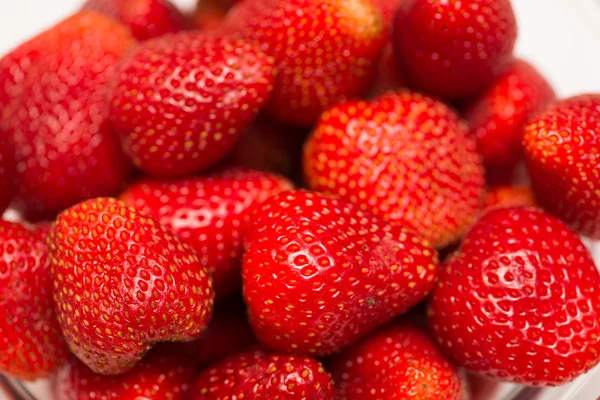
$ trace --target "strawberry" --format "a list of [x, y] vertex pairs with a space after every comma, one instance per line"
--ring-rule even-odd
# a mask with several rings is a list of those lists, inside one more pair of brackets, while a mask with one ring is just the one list
[[2, 315], [0, 322], [0, 372], [25, 380], [32, 380], [46, 376], [66, 360], [68, 353], [54, 310], [51, 287], [49, 250], [46, 244], [47, 230], [27, 226], [0, 220], [0, 308]]
[[216, 400], [239, 399], [257, 400], [264, 399], [296, 399], [329, 400], [333, 398], [334, 392], [334, 386], [331, 377], [319, 362], [311, 358], [286, 355], [270, 354], [258, 350], [251, 352], [238, 354], [230, 357], [204, 371], [198, 378], [195, 384], [195, 395], [191, 399], [200, 400]]
[[0, 217], [6, 209], [14, 196], [16, 187], [16, 173], [13, 149], [12, 144], [4, 137], [0, 142]]
[[102, 13], [119, 21], [128, 27], [134, 37], [139, 40], [145, 40], [170, 33], [177, 32], [187, 27], [187, 21], [184, 15], [172, 4], [167, 0], [88, 0], [83, 7], [84, 10], [90, 10]]
[[122, 25], [98, 14], [87, 12], [77, 14], [22, 45], [0, 60], [0, 98], [0, 109], [3, 108], [0, 129], [14, 139], [19, 185], [16, 207], [32, 218], [54, 213], [89, 197], [112, 194], [120, 189], [128, 174], [129, 167], [121, 152], [119, 144], [107, 124], [108, 110], [106, 99], [108, 80], [119, 57], [134, 45], [134, 41]]
[[444, 104], [420, 94], [405, 91], [385, 96], [372, 102], [356, 101], [338, 105], [325, 112], [305, 145], [304, 169], [308, 185], [316, 190], [341, 196], [392, 221], [408, 223], [423, 237], [439, 248], [456, 241], [478, 213], [483, 193], [483, 169], [473, 141], [457, 115]]
[[444, 265], [429, 303], [430, 326], [442, 349], [456, 363], [477, 373], [500, 379], [534, 386], [562, 384], [594, 367], [600, 359], [600, 275], [590, 255], [576, 234], [557, 219], [540, 210], [524, 208], [504, 208], [488, 211], [466, 236], [460, 250]]
[[279, 120], [290, 124], [311, 125], [316, 121], [323, 110], [335, 103], [359, 96], [368, 89], [378, 56], [385, 42], [386, 34], [382, 15], [378, 8], [369, 0], [344, 1], [336, 0], [255, 0], [239, 2], [230, 12], [224, 23], [224, 28], [229, 31], [238, 32], [243, 36], [255, 40], [263, 50], [275, 58], [278, 72], [275, 88], [267, 110]]
[[250, 222], [250, 217], [253, 209], [273, 195], [293, 188], [292, 183], [278, 176], [258, 171], [243, 169], [228, 169], [215, 174], [199, 178], [191, 178], [179, 181], [157, 181], [145, 180], [131, 186], [121, 197], [126, 204], [133, 206], [150, 215], [162, 224], [176, 233], [180, 240], [196, 250], [202, 265], [206, 265], [213, 278], [215, 290], [220, 299], [236, 292], [241, 286], [240, 266], [243, 253], [243, 244], [244, 234]]
[[522, 206], [535, 207], [537, 204], [533, 193], [530, 187], [526, 186], [518, 186], [499, 186], [490, 188], [487, 192], [484, 203], [485, 210], [486, 209], [501, 207], [515, 207]]
[[267, 100], [274, 82], [274, 69], [271, 59], [255, 47], [240, 39], [222, 38], [195, 33], [183, 33], [161, 37], [142, 44], [125, 59], [118, 72], [111, 103], [111, 120], [121, 137], [125, 151], [141, 169], [150, 174], [161, 177], [188, 175], [211, 166], [227, 154]]
[[105, 376], [95, 373], [75, 357], [71, 357], [70, 361], [51, 379], [51, 386], [55, 399], [66, 400], [134, 400], [138, 399], [153, 400], [187, 400], [194, 381], [195, 372], [192, 366], [182, 361], [181, 357], [155, 348], [132, 370], [127, 373], [115, 376]]
[[253, 229], [248, 238], [248, 249], [244, 257], [243, 268], [244, 295], [248, 308], [251, 323], [259, 340], [276, 350], [318, 356], [331, 354], [359, 339], [383, 323], [404, 312], [425, 298], [433, 284], [437, 269], [437, 253], [410, 230], [400, 225], [390, 224], [348, 202], [305, 191], [290, 191], [275, 196], [263, 203], [255, 213]]
[[61, 327], [71, 350], [96, 373], [115, 374], [128, 371], [155, 342], [168, 340], [179, 341], [193, 340], [205, 328], [211, 316], [213, 303], [213, 291], [207, 270], [200, 263], [194, 251], [182, 243], [167, 229], [134, 208], [112, 198], [97, 198], [74, 206], [59, 215], [51, 230], [52, 271], [54, 286], [54, 298]]
[[600, 94], [578, 96], [560, 101], [542, 113], [526, 127], [523, 139], [527, 164], [533, 188], [538, 200], [544, 208], [565, 221], [580, 233], [600, 240]]
[[555, 94], [551, 86], [539, 72], [530, 64], [521, 60], [515, 60], [504, 75], [475, 100], [465, 113], [471, 132], [477, 139], [478, 150], [482, 156], [486, 169], [488, 182], [496, 184], [507, 184], [512, 182], [517, 165], [523, 158], [521, 139], [523, 128], [531, 117], [544, 108], [555, 99]]
[[456, 400], [468, 399], [467, 389], [459, 373], [446, 359], [427, 335], [419, 329], [404, 323], [394, 323], [383, 328], [342, 352], [332, 363], [331, 369], [336, 385], [337, 400], [422, 399], [433, 399]]
[[482, 91], [507, 69], [512, 58], [512, 54], [517, 35], [516, 23], [510, 0], [479, 0], [457, 1], [419, 0], [405, 0], [400, 2], [400, 8], [394, 22], [394, 41], [397, 57], [411, 85], [432, 94], [446, 98], [457, 98], [475, 95]]

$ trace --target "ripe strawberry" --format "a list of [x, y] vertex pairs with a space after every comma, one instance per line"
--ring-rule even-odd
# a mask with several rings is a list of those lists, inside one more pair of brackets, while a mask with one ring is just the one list
[[428, 336], [419, 329], [404, 323], [395, 323], [383, 328], [344, 351], [334, 359], [331, 369], [336, 384], [337, 400], [421, 399], [433, 399], [456, 400], [468, 399], [467, 388], [457, 370], [448, 362]]
[[329, 400], [333, 398], [334, 392], [334, 384], [330, 376], [319, 362], [311, 358], [285, 355], [267, 354], [261, 351], [253, 351], [232, 356], [204, 371], [198, 378], [195, 385], [195, 394], [192, 398], [198, 400], [216, 400], [239, 399], [257, 400], [262, 399], [296, 399]]
[[581, 233], [596, 239], [600, 239], [600, 94], [577, 96], [560, 101], [542, 113], [527, 126], [523, 139], [528, 169], [536, 197], [544, 208], [565, 221]]
[[100, 198], [84, 202], [61, 213], [51, 230], [52, 270], [54, 285], [54, 297], [61, 327], [71, 350], [96, 373], [107, 374], [123, 373], [130, 369], [155, 342], [168, 340], [177, 341], [193, 340], [205, 328], [211, 316], [213, 303], [213, 290], [207, 271], [200, 263], [195, 253], [165, 228], [134, 208], [114, 199]]
[[370, 103], [358, 101], [341, 104], [325, 112], [305, 147], [304, 170], [309, 186], [316, 190], [344, 197], [393, 221], [400, 221], [411, 224], [421, 236], [440, 248], [458, 239], [479, 211], [484, 185], [483, 170], [473, 140], [468, 137], [466, 128], [455, 113], [442, 103], [422, 95], [405, 91], [385, 96]]
[[186, 363], [177, 355], [156, 349], [150, 352], [135, 368], [127, 373], [115, 376], [105, 376], [95, 373], [75, 357], [71, 357], [70, 361], [52, 378], [51, 385], [55, 399], [66, 400], [111, 400], [115, 399], [128, 400], [142, 399], [153, 400], [187, 400], [194, 381], [195, 369]]
[[254, 208], [275, 194], [292, 189], [293, 185], [284, 178], [263, 172], [244, 169], [228, 169], [209, 176], [178, 181], [155, 181], [145, 180], [131, 186], [121, 197], [124, 202], [150, 215], [162, 224], [176, 233], [180, 240], [195, 250], [202, 265], [206, 265], [213, 278], [215, 291], [220, 299], [236, 292], [241, 286], [240, 266], [243, 254], [244, 234], [250, 222], [250, 217]]
[[121, 152], [119, 144], [106, 122], [108, 111], [106, 103], [107, 82], [119, 57], [134, 45], [134, 41], [120, 24], [98, 14], [86, 12], [77, 14], [22, 45], [0, 60], [0, 100], [0, 109], [4, 107], [0, 121], [0, 130], [14, 139], [19, 185], [16, 206], [28, 216], [53, 214], [88, 197], [111, 194], [119, 190], [128, 174], [129, 167]]
[[186, 28], [188, 23], [184, 15], [168, 0], [88, 0], [83, 7], [84, 10], [89, 10], [99, 12], [111, 17], [119, 21], [129, 28], [133, 36], [139, 40], [145, 40], [170, 33], [174, 33]]
[[435, 95], [447, 98], [456, 98], [475, 95], [481, 92], [506, 70], [512, 58], [512, 53], [517, 34], [515, 17], [509, 0], [479, 0], [457, 1], [419, 0], [405, 0], [400, 2], [400, 8], [394, 22], [394, 42], [397, 56], [410, 83], [415, 87]]
[[255, 213], [253, 229], [249, 235], [248, 248], [243, 265], [244, 294], [248, 307], [251, 324], [258, 338], [267, 345], [277, 350], [319, 356], [331, 354], [350, 344], [392, 318], [405, 312], [424, 298], [432, 287], [438, 264], [436, 252], [411, 231], [400, 225], [389, 224], [373, 214], [363, 211], [351, 203], [304, 191], [290, 191], [273, 197], [265, 202]]
[[15, 193], [16, 187], [16, 172], [13, 152], [14, 152], [12, 145], [7, 138], [3, 138], [0, 142], [0, 217], [10, 203]]
[[477, 139], [478, 149], [483, 158], [486, 169], [488, 182], [496, 184], [508, 184], [512, 182], [516, 167], [523, 157], [523, 152], [521, 142], [522, 132], [525, 125], [532, 116], [544, 108], [555, 99], [555, 94], [552, 88], [542, 75], [532, 66], [523, 60], [515, 60], [505, 74], [472, 103], [465, 113], [471, 132]]
[[141, 169], [150, 174], [160, 177], [186, 175], [209, 167], [224, 157], [232, 148], [268, 98], [274, 81], [274, 68], [271, 59], [252, 45], [238, 39], [221, 38], [195, 33], [183, 33], [161, 37], [142, 44], [126, 58], [120, 68], [112, 97], [111, 118], [114, 126], [120, 134], [125, 151]]
[[344, 1], [334, 0], [255, 0], [240, 2], [231, 10], [223, 26], [230, 31], [235, 31], [258, 42], [263, 50], [275, 58], [278, 70], [277, 81], [267, 110], [279, 120], [290, 124], [311, 125], [316, 121], [323, 110], [335, 103], [359, 96], [368, 89], [377, 59], [387, 37], [382, 15], [377, 7], [369, 0]]
[[534, 195], [530, 187], [526, 186], [497, 186], [489, 189], [486, 195], [484, 203], [485, 209], [489, 209], [501, 207], [516, 207], [521, 206], [536, 207], [537, 205]]
[[459, 251], [443, 268], [429, 303], [430, 326], [441, 347], [455, 362], [475, 372], [496, 378], [535, 386], [563, 384], [595, 366], [600, 359], [600, 275], [590, 255], [576, 234], [557, 219], [539, 210], [524, 208], [503, 208], [487, 212], [467, 235]]
[[31, 380], [46, 376], [66, 360], [68, 353], [54, 310], [51, 290], [49, 250], [45, 242], [48, 231], [41, 230], [15, 223], [0, 220], [0, 308], [2, 315], [0, 322], [0, 372], [22, 379]]

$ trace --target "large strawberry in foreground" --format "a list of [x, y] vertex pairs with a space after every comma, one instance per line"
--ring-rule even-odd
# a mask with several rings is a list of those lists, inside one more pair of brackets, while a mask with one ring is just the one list
[[600, 240], [600, 93], [574, 97], [558, 102], [531, 121], [525, 130], [523, 141], [528, 169], [536, 198], [543, 207], [569, 224], [580, 233]]
[[311, 358], [277, 354], [269, 354], [259, 350], [232, 356], [202, 372], [196, 381], [191, 398], [195, 400], [224, 400], [235, 399], [258, 400], [266, 399], [299, 400], [303, 399], [320, 400], [332, 400], [334, 392], [333, 381], [322, 365], [317, 361]]
[[0, 372], [22, 379], [31, 380], [47, 376], [67, 359], [68, 350], [55, 315], [52, 297], [52, 285], [50, 277], [50, 265], [49, 250], [46, 243], [47, 231], [15, 223], [0, 220], [0, 309], [2, 313], [0, 320]]
[[207, 267], [213, 278], [215, 290], [219, 298], [229, 296], [241, 287], [240, 267], [243, 254], [244, 236], [250, 222], [252, 211], [271, 196], [293, 188], [292, 183], [279, 176], [255, 170], [230, 168], [208, 176], [174, 181], [161, 181], [143, 180], [131, 186], [121, 197], [124, 202], [146, 213], [177, 234], [181, 241], [187, 244], [195, 250], [202, 264]]
[[198, 336], [206, 326], [212, 314], [214, 293], [207, 269], [200, 263], [194, 251], [175, 237], [173, 233], [145, 214], [114, 199], [100, 198], [84, 202], [62, 212], [52, 227], [50, 240], [52, 255], [53, 292], [60, 324], [71, 350], [96, 373], [115, 374], [128, 371], [154, 343], [161, 341], [189, 341]]
[[223, 38], [195, 33], [181, 33], [161, 37], [144, 43], [134, 50], [123, 62], [118, 70], [111, 102], [111, 121], [121, 138], [125, 152], [139, 168], [149, 174], [161, 177], [183, 176], [208, 168], [224, 157], [233, 147], [268, 99], [274, 83], [274, 66], [271, 59], [254, 45], [240, 39]]
[[539, 210], [524, 208], [504, 208], [487, 212], [467, 235], [460, 249], [440, 270], [439, 280], [431, 296], [429, 307], [430, 326], [442, 350], [457, 364], [475, 372], [499, 379], [532, 385], [555, 385], [565, 383], [586, 372], [600, 362], [600, 275], [590, 255], [576, 234], [557, 219]]
[[273, 197], [265, 202], [255, 213], [253, 226], [243, 264], [244, 297], [248, 306], [251, 323], [258, 338], [272, 348], [281, 351], [322, 356], [333, 353], [360, 338], [381, 324], [406, 311], [423, 299], [433, 285], [437, 270], [437, 254], [430, 246], [409, 229], [400, 225], [392, 224], [348, 202], [305, 191], [290, 191]]
[[369, 0], [255, 0], [239, 2], [232, 10], [223, 24], [225, 28], [257, 42], [266, 53], [274, 57], [278, 71], [276, 83], [268, 109], [272, 115], [285, 122], [304, 125], [310, 125], [316, 121], [323, 110], [335, 103], [359, 96], [368, 88], [378, 57], [387, 37], [383, 18], [379, 9]]
[[2, 112], [0, 120], [0, 131], [14, 140], [14, 148], [17, 165], [18, 193], [16, 206], [28, 216], [39, 217], [54, 213], [90, 197], [114, 194], [120, 190], [128, 173], [129, 167], [121, 152], [118, 141], [107, 123], [108, 107], [106, 99], [109, 79], [119, 58], [136, 43], [122, 25], [104, 16], [91, 12], [83, 12], [75, 15], [18, 47], [0, 60], [0, 108]]
[[422, 399], [465, 400], [469, 399], [466, 386], [457, 370], [441, 353], [432, 341], [423, 331], [404, 323], [394, 323], [383, 328], [347, 349], [333, 359], [331, 369], [336, 385], [336, 400]]
[[304, 170], [309, 186], [315, 190], [343, 197], [390, 220], [411, 224], [418, 233], [437, 247], [443, 247], [457, 240], [474, 220], [480, 208], [484, 187], [483, 169], [472, 139], [457, 114], [441, 102], [420, 94], [404, 91], [389, 94], [372, 102], [354, 101], [337, 105], [325, 112], [305, 147], [304, 158]]

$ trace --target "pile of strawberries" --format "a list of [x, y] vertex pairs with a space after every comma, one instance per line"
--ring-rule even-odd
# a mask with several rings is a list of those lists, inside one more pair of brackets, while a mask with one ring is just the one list
[[19, 223], [0, 220], [0, 372], [26, 381], [49, 377], [56, 400], [317, 399], [469, 399], [468, 373], [533, 386], [563, 385], [600, 363], [600, 274], [579, 235], [600, 240], [600, 93], [557, 100], [551, 86], [533, 66], [512, 56], [518, 29], [509, 0], [204, 0], [192, 18], [164, 0], [89, 0], [82, 10], [10, 52], [0, 60], [0, 213], [9, 206], [20, 215]]

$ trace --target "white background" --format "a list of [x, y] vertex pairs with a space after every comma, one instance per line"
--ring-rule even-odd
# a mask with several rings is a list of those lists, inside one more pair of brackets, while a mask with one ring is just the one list
[[[518, 55], [530, 61], [538, 67], [552, 83], [560, 96], [568, 96], [586, 92], [600, 92], [600, 0], [512, 0], [519, 23], [519, 38], [516, 51]], [[72, 13], [80, 7], [82, 0], [0, 0], [0, 55], [4, 54], [20, 43]], [[595, 372], [567, 387], [547, 391], [535, 399], [552, 400], [595, 400], [600, 394], [600, 369], [596, 368]], [[194, 4], [195, 0], [175, 0], [179, 5], [188, 9]], [[509, 391], [511, 387], [504, 387], [501, 392]], [[5, 399], [0, 392], [0, 400]]]

